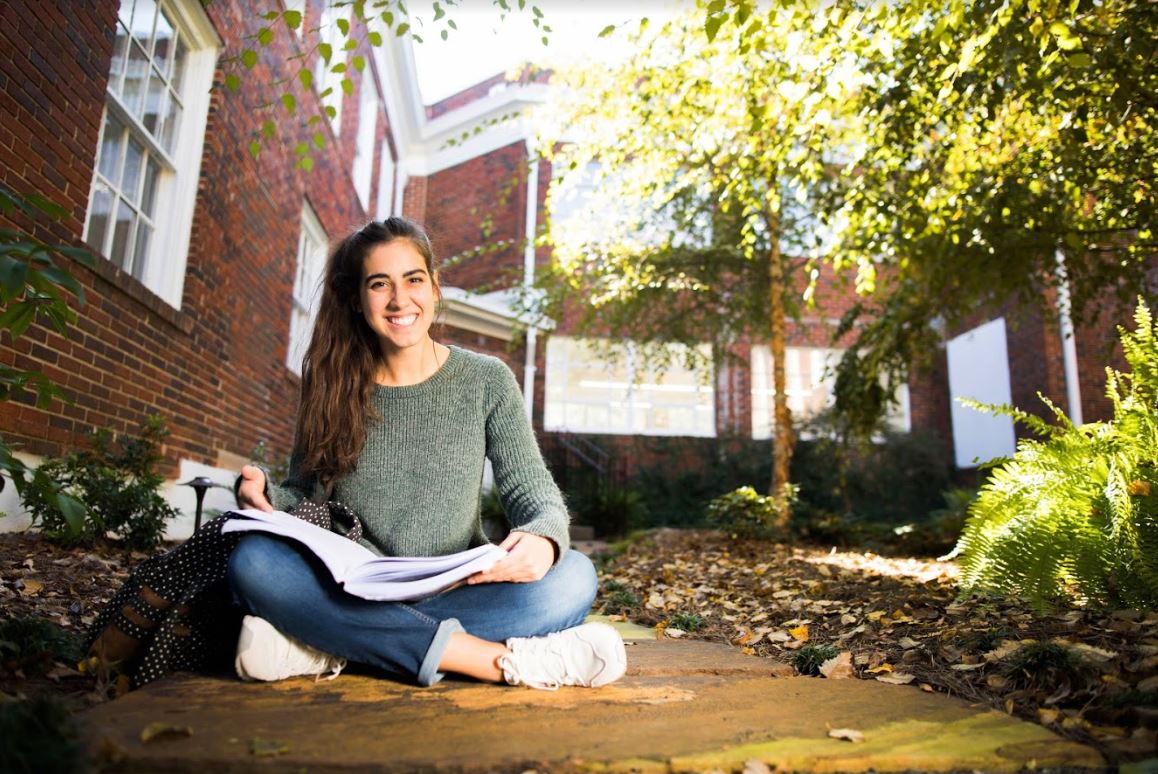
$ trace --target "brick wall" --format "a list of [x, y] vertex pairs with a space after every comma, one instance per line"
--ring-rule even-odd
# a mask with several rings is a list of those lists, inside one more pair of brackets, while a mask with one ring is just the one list
[[[76, 324], [63, 336], [39, 324], [14, 343], [5, 340], [0, 362], [42, 371], [64, 387], [74, 403], [37, 410], [27, 395], [0, 405], [0, 432], [34, 454], [56, 454], [79, 445], [89, 430], [100, 427], [135, 432], [149, 414], [161, 413], [172, 432], [164, 451], [170, 475], [182, 459], [218, 466], [266, 441], [275, 460], [288, 452], [299, 380], [284, 367], [302, 202], [308, 200], [329, 235], [339, 236], [366, 220], [350, 180], [357, 121], [357, 71], [355, 96], [346, 98], [341, 136], [335, 138], [324, 118], [316, 127], [303, 126], [307, 117], [321, 114], [315, 93], [295, 87], [300, 125], [279, 116], [282, 134], [253, 159], [247, 148], [264, 115], [262, 105], [277, 99], [274, 81], [294, 74], [285, 70], [291, 56], [314, 45], [282, 30], [235, 93], [221, 88], [227, 64], [218, 69], [209, 113], [181, 309], [175, 310], [106, 260], [91, 269], [72, 266], [89, 299]], [[42, 235], [76, 244], [80, 241], [94, 163], [118, 1], [37, 4], [30, 1], [3, 5], [0, 28], [6, 53], [0, 56], [0, 182], [17, 191], [34, 191], [66, 204], [72, 216]], [[282, 6], [272, 0], [259, 4], [227, 0], [208, 5], [207, 16], [224, 42], [220, 62], [241, 52], [246, 38], [265, 25], [259, 14]], [[295, 168], [293, 146], [319, 129], [327, 140], [311, 173]], [[305, 27], [314, 27], [322, 4], [311, 2]], [[46, 41], [49, 45], [28, 47], [29, 40]]]
[[431, 175], [426, 180], [425, 222], [437, 252], [443, 262], [442, 277], [444, 284], [483, 292], [518, 284], [522, 280], [526, 211], [527, 154], [524, 143], [518, 142]]

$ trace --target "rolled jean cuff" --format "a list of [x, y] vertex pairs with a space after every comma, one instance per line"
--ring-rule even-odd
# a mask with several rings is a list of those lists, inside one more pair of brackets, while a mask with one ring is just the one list
[[450, 618], [444, 620], [440, 623], [421, 665], [417, 677], [418, 685], [427, 686], [434, 685], [444, 677], [445, 673], [438, 671], [438, 667], [441, 662], [452, 634], [466, 631], [457, 619]]

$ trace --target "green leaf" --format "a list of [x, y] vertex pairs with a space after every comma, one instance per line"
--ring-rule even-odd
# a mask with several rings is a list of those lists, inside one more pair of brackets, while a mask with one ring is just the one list
[[613, 34], [616, 28], [616, 24], [610, 24], [605, 27], [599, 32], [598, 37], [603, 38]]
[[400, 37], [404, 35], [409, 31], [410, 27], [409, 23], [403, 23], [399, 25], [396, 31], [396, 36]]
[[5, 299], [13, 299], [23, 292], [25, 285], [25, 279], [28, 266], [24, 261], [14, 259], [0, 252], [0, 291]]
[[444, 41], [448, 40], [449, 35], [447, 30], [443, 29], [440, 33], [441, 39]]
[[295, 97], [292, 94], [286, 93], [281, 95], [281, 101], [285, 110], [292, 115], [296, 110], [297, 105]]
[[255, 158], [259, 156], [262, 148], [261, 142], [258, 140], [254, 140], [249, 143], [248, 149], [251, 155]]
[[272, 29], [268, 27], [262, 27], [257, 34], [257, 39], [260, 45], [264, 47], [269, 46], [274, 37]]
[[314, 132], [311, 136], [313, 144], [320, 150], [325, 148], [326, 140], [325, 135], [321, 132]]
[[347, 71], [347, 67], [346, 63], [342, 62], [337, 62], [330, 68], [330, 72], [337, 74], [345, 73]]
[[335, 107], [331, 105], [324, 106], [324, 111], [331, 120], [335, 119], [337, 116], [337, 111]]
[[251, 69], [256, 65], [258, 57], [256, 51], [251, 49], [247, 49], [242, 52], [241, 59], [243, 64], [247, 69]]
[[37, 304], [25, 301], [12, 304], [0, 314], [0, 330], [8, 329], [13, 338], [17, 338], [23, 334], [30, 324], [34, 321], [37, 310]]
[[306, 156], [301, 158], [299, 163], [302, 169], [308, 172], [312, 171], [315, 162], [312, 156]]
[[323, 61], [328, 65], [332, 57], [333, 51], [332, 45], [323, 42], [318, 44], [317, 50]]
[[375, 30], [369, 32], [367, 35], [368, 42], [375, 47], [380, 47], [383, 42], [383, 38], [380, 32]]
[[348, 37], [350, 32], [350, 23], [348, 19], [340, 17], [335, 22], [340, 32], [343, 37]]
[[357, 72], [363, 72], [366, 64], [366, 61], [364, 57], [360, 55], [357, 55], [352, 58], [351, 63], [354, 68]]
[[298, 78], [302, 86], [307, 89], [312, 87], [314, 78], [312, 70], [303, 67], [298, 73]]
[[1093, 61], [1089, 54], [1082, 52], [1081, 53], [1073, 54], [1066, 57], [1066, 61], [1069, 66], [1076, 69], [1085, 69], [1090, 67], [1093, 63]]
[[232, 92], [236, 92], [239, 90], [241, 81], [240, 77], [235, 73], [231, 73], [225, 76], [224, 83], [227, 89]]
[[62, 491], [57, 490], [54, 497], [57, 508], [64, 518], [72, 534], [77, 536], [83, 532], [87, 509], [83, 503], [74, 497]]
[[383, 21], [388, 28], [392, 27], [394, 22], [394, 14], [389, 11], [385, 11], [380, 15]]
[[297, 30], [302, 25], [303, 19], [303, 15], [300, 11], [292, 10], [283, 11], [282, 17], [286, 25], [291, 29]]
[[347, 78], [343, 78], [341, 82], [341, 87], [343, 91], [346, 95], [352, 95], [354, 85], [351, 79]]
[[437, 21], [445, 16], [445, 12], [442, 7], [440, 3], [436, 2], [432, 4], [434, 13], [433, 21]]
[[305, 142], [298, 142], [294, 147], [294, 154], [301, 156], [307, 155], [310, 153], [310, 149], [309, 145]]
[[271, 139], [275, 137], [277, 127], [275, 122], [271, 119], [268, 119], [263, 122], [261, 129], [263, 135], [267, 138]]
[[705, 23], [705, 32], [709, 42], [713, 42], [726, 18], [724, 15], [713, 15], [708, 17]]

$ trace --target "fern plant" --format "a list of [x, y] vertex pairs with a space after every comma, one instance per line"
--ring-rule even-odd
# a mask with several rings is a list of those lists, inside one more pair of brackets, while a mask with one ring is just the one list
[[1114, 408], [1112, 420], [1075, 426], [1060, 409], [1042, 396], [1058, 421], [1054, 425], [1010, 406], [970, 406], [1010, 417], [1037, 432], [1043, 439], [1019, 441], [1015, 455], [999, 463], [975, 500], [954, 554], [959, 555], [962, 572], [959, 582], [964, 595], [983, 593], [1022, 594], [1040, 606], [1048, 606], [1070, 592], [1089, 605], [1158, 608], [1158, 324], [1141, 298], [1134, 316], [1136, 328], [1132, 333], [1118, 327], [1130, 373], [1107, 368], [1106, 394]]

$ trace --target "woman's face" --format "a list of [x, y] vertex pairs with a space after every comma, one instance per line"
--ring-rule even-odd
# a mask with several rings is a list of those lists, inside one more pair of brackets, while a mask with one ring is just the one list
[[438, 296], [436, 279], [427, 270], [425, 260], [413, 243], [406, 239], [396, 239], [390, 242], [376, 245], [369, 252], [364, 260], [360, 293], [361, 314], [377, 336], [384, 355], [389, 356], [429, 342], [429, 330], [434, 318]]

